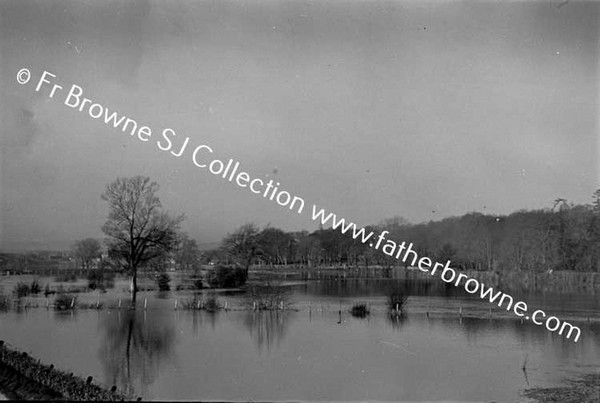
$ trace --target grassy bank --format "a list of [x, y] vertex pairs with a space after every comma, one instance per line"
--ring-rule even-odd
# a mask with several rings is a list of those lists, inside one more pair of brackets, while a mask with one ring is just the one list
[[27, 377], [16, 371], [11, 367], [0, 363], [0, 392], [11, 400], [62, 400], [65, 398], [61, 394]]
[[85, 380], [71, 373], [67, 373], [57, 369], [52, 365], [44, 365], [24, 352], [19, 352], [6, 346], [4, 342], [0, 340], [0, 392], [11, 399], [59, 400], [63, 399], [75, 401], [116, 401], [131, 400], [131, 398], [117, 392], [116, 386], [109, 390], [94, 384], [91, 377]]

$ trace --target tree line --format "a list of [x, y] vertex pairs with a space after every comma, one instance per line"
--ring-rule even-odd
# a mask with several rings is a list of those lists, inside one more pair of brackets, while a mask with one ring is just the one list
[[[421, 256], [427, 256], [442, 261], [451, 260], [454, 267], [465, 270], [522, 270], [533, 271], [568, 270], [585, 272], [600, 271], [600, 189], [594, 193], [590, 204], [576, 205], [561, 199], [556, 199], [550, 208], [535, 210], [521, 210], [508, 215], [492, 215], [473, 212], [465, 215], [424, 223], [412, 224], [402, 217], [394, 217], [366, 227], [367, 231], [379, 232], [385, 230], [389, 231], [387, 238], [414, 244], [413, 248]], [[331, 266], [397, 266], [403, 263], [372, 248], [347, 234], [331, 229], [320, 229], [310, 233], [306, 231], [287, 232], [272, 227], [260, 228], [250, 222], [224, 238], [220, 248], [204, 253], [203, 263], [241, 264], [247, 269], [251, 264], [274, 265], [298, 264], [310, 267]]]
[[[202, 264], [243, 267], [246, 275], [253, 264], [273, 266], [300, 265], [308, 267], [336, 266], [341, 267], [398, 266], [401, 262], [337, 230], [321, 228], [314, 232], [302, 231], [287, 232], [270, 226], [261, 229], [253, 223], [245, 224], [225, 237], [217, 249], [201, 252], [196, 241], [180, 230], [184, 215], [174, 216], [164, 211], [157, 194], [159, 186], [148, 177], [138, 176], [130, 178], [118, 178], [107, 186], [101, 198], [108, 203], [109, 213], [102, 230], [106, 236], [105, 242], [108, 252], [105, 264], [120, 269], [131, 276], [131, 286], [134, 304], [138, 268], [197, 270]], [[504, 216], [473, 213], [426, 223], [412, 224], [402, 217], [394, 217], [366, 227], [367, 232], [389, 231], [388, 239], [410, 243], [420, 256], [427, 256], [442, 261], [451, 260], [456, 268], [466, 270], [523, 270], [534, 271], [567, 270], [590, 272], [600, 270], [600, 188], [593, 195], [591, 204], [576, 205], [558, 198], [550, 209], [523, 210]], [[100, 257], [101, 245], [97, 240], [89, 238], [76, 242], [73, 252], [83, 268], [88, 268]]]

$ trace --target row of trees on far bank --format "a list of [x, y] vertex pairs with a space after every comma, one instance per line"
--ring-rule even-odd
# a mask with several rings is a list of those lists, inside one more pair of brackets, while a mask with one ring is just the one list
[[[372, 231], [376, 234], [384, 230], [390, 231], [386, 238], [411, 243], [420, 256], [427, 256], [442, 261], [451, 260], [456, 267], [468, 270], [514, 270], [545, 271], [549, 270], [600, 271], [600, 189], [593, 194], [593, 203], [584, 205], [573, 205], [562, 199], [557, 199], [551, 208], [539, 210], [522, 210], [506, 216], [486, 215], [479, 213], [471, 213], [438, 221], [418, 224], [411, 224], [403, 218], [395, 217], [367, 227], [367, 231]], [[287, 232], [271, 227], [261, 229], [253, 224], [246, 224], [224, 238], [221, 248], [203, 253], [203, 261], [208, 263], [241, 264], [247, 269], [252, 264], [275, 265], [298, 264], [314, 267], [323, 266], [364, 266], [377, 265], [390, 266], [402, 264], [397, 260], [371, 248], [338, 230], [322, 229], [310, 233], [306, 231]]]
[[[119, 178], [107, 186], [101, 198], [109, 204], [109, 216], [102, 229], [106, 237], [108, 256], [107, 263], [131, 275], [131, 289], [136, 290], [138, 269], [142, 267], [161, 268], [169, 267], [184, 270], [196, 270], [203, 264], [241, 267], [247, 273], [252, 264], [279, 266], [292, 264], [310, 267], [333, 266], [393, 266], [402, 263], [337, 230], [322, 228], [314, 232], [302, 231], [288, 232], [269, 226], [262, 229], [251, 223], [245, 224], [224, 238], [219, 248], [201, 253], [196, 242], [180, 231], [183, 216], [173, 216], [165, 212], [157, 195], [159, 185], [143, 175], [130, 178]], [[455, 267], [469, 270], [523, 270], [536, 271], [555, 270], [600, 271], [600, 192], [600, 188], [593, 196], [593, 203], [585, 205], [573, 205], [559, 198], [551, 208], [531, 211], [522, 210], [506, 216], [496, 216], [473, 213], [429, 223], [413, 224], [398, 216], [365, 228], [377, 234], [384, 230], [390, 231], [386, 238], [401, 242], [411, 243], [420, 256], [427, 256], [442, 261], [451, 260]], [[100, 243], [92, 238], [75, 243], [74, 252], [82, 268], [90, 268], [92, 263], [100, 255]], [[135, 304], [135, 291], [132, 299]]]

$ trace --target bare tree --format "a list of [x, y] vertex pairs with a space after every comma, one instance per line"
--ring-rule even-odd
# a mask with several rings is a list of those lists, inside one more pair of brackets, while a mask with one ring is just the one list
[[232, 233], [227, 235], [223, 240], [223, 248], [227, 253], [235, 262], [244, 267], [247, 276], [251, 264], [254, 258], [259, 253], [259, 229], [254, 223], [249, 223], [240, 227], [239, 229]]
[[180, 238], [180, 242], [175, 253], [176, 262], [180, 270], [187, 270], [194, 269], [198, 267], [200, 263], [200, 252], [196, 240], [192, 239], [191, 240], [187, 234], [182, 234]]
[[74, 256], [80, 261], [82, 269], [89, 269], [91, 265], [92, 260], [99, 257], [101, 254], [101, 245], [99, 241], [95, 239], [91, 238], [85, 238], [87, 239], [80, 240], [76, 242], [73, 248]]
[[270, 265], [277, 264], [287, 264], [288, 253], [292, 239], [291, 235], [277, 228], [267, 227], [262, 230], [258, 235], [258, 241], [260, 245], [261, 255], [261, 259], [266, 263]]
[[156, 195], [159, 187], [156, 182], [151, 182], [150, 178], [142, 176], [136, 176], [131, 178], [119, 178], [107, 186], [101, 198], [109, 203], [109, 213], [108, 218], [101, 230], [108, 236], [107, 243], [110, 257], [117, 260], [131, 277], [132, 306], [135, 306], [137, 286], [137, 274], [138, 268], [164, 257], [176, 247], [178, 239], [178, 228], [184, 216], [173, 217], [162, 211], [162, 206], [159, 199]]

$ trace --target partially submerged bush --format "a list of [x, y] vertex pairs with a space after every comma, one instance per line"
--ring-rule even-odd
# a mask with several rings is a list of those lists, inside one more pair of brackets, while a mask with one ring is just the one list
[[31, 293], [30, 285], [22, 282], [18, 282], [20, 283], [17, 283], [13, 291], [14, 295], [18, 298], [22, 298], [25, 297]]
[[40, 293], [41, 291], [41, 287], [38, 281], [37, 280], [33, 280], [30, 285], [30, 293], [36, 295]]
[[404, 294], [401, 290], [396, 289], [391, 292], [388, 297], [388, 304], [390, 311], [402, 314], [404, 311], [405, 306], [408, 299], [408, 296]]
[[182, 302], [183, 309], [194, 310], [206, 310], [210, 312], [215, 312], [221, 309], [221, 305], [219, 304], [218, 299], [213, 295], [205, 297], [199, 298], [197, 295]]
[[204, 288], [203, 281], [200, 277], [199, 279], [194, 280], [194, 281], [193, 285], [195, 289], [200, 290]]
[[49, 285], [50, 284], [46, 283], [44, 289], [44, 296], [47, 297], [51, 294], [55, 294], [56, 292], [51, 290]]
[[248, 302], [252, 309], [261, 310], [282, 310], [287, 308], [290, 304], [289, 291], [283, 287], [279, 286], [275, 286], [269, 283], [266, 283], [261, 285], [254, 285], [250, 287], [247, 294]]
[[236, 268], [224, 266], [219, 266], [207, 272], [207, 281], [211, 288], [236, 288], [245, 284], [247, 279], [246, 271], [242, 268]]
[[170, 289], [170, 280], [171, 282], [170, 276], [166, 273], [161, 273], [157, 278], [157, 283], [159, 291], [169, 291]]
[[353, 305], [350, 311], [352, 316], [356, 317], [363, 318], [370, 314], [369, 308], [367, 304], [365, 303], [358, 303]]
[[63, 293], [57, 295], [54, 302], [54, 309], [57, 310], [65, 310], [73, 308], [76, 306], [76, 296], [67, 293]]
[[204, 309], [210, 312], [214, 312], [219, 310], [221, 307], [217, 299], [214, 295], [212, 295], [207, 297], [204, 301]]
[[183, 300], [181, 303], [182, 308], [188, 310], [201, 309], [202, 299], [201, 299], [196, 296], [194, 296], [194, 297]]

